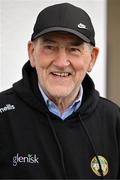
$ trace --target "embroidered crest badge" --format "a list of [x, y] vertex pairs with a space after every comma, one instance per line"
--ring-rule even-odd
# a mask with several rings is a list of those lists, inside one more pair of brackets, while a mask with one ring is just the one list
[[[98, 176], [101, 176], [100, 171], [100, 169], [98, 161], [96, 157], [93, 157], [92, 161], [91, 159], [91, 168], [94, 173]], [[99, 155], [98, 157], [100, 162], [103, 174], [103, 176], [106, 176], [108, 173], [108, 163], [106, 159], [102, 156]]]

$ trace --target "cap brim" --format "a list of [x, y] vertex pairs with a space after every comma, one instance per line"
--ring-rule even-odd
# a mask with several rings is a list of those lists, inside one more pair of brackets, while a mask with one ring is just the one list
[[36, 35], [34, 36], [33, 34], [32, 39], [33, 40], [34, 40], [39, 37], [45, 34], [50, 32], [61, 31], [68, 32], [73, 34], [77, 36], [86, 42], [90, 43], [90, 40], [85, 36], [81, 33], [72, 29], [60, 27], [53, 27], [45, 29]]

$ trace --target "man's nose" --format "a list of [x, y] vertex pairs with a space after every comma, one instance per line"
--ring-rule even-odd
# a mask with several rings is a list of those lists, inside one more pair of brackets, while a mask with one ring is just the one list
[[59, 48], [59, 49], [53, 63], [54, 65], [60, 68], [64, 68], [68, 66], [70, 64], [69, 57], [65, 48], [63, 47]]

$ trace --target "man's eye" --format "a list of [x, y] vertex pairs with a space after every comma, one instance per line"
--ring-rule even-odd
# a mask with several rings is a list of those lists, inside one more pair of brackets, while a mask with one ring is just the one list
[[71, 51], [75, 52], [76, 51], [80, 52], [79, 48], [70, 48]]
[[55, 47], [51, 45], [47, 45], [46, 44], [45, 49], [52, 50], [56, 49], [55, 48]]
[[76, 47], [71, 47], [69, 50], [69, 52], [73, 54], [78, 55], [80, 54], [80, 49]]
[[44, 48], [44, 52], [47, 54], [52, 54], [56, 52], [56, 46], [52, 45], [45, 45]]

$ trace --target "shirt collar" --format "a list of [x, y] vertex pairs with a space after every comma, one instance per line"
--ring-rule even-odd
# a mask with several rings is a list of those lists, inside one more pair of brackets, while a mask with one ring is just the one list
[[[38, 86], [40, 91], [47, 106], [49, 106], [49, 104], [53, 103], [46, 95], [42, 89], [40, 85], [40, 83], [38, 83]], [[70, 107], [73, 106], [78, 102], [80, 102], [81, 105], [83, 94], [83, 88], [81, 83], [80, 88], [79, 96], [77, 98], [77, 100], [76, 98]]]

